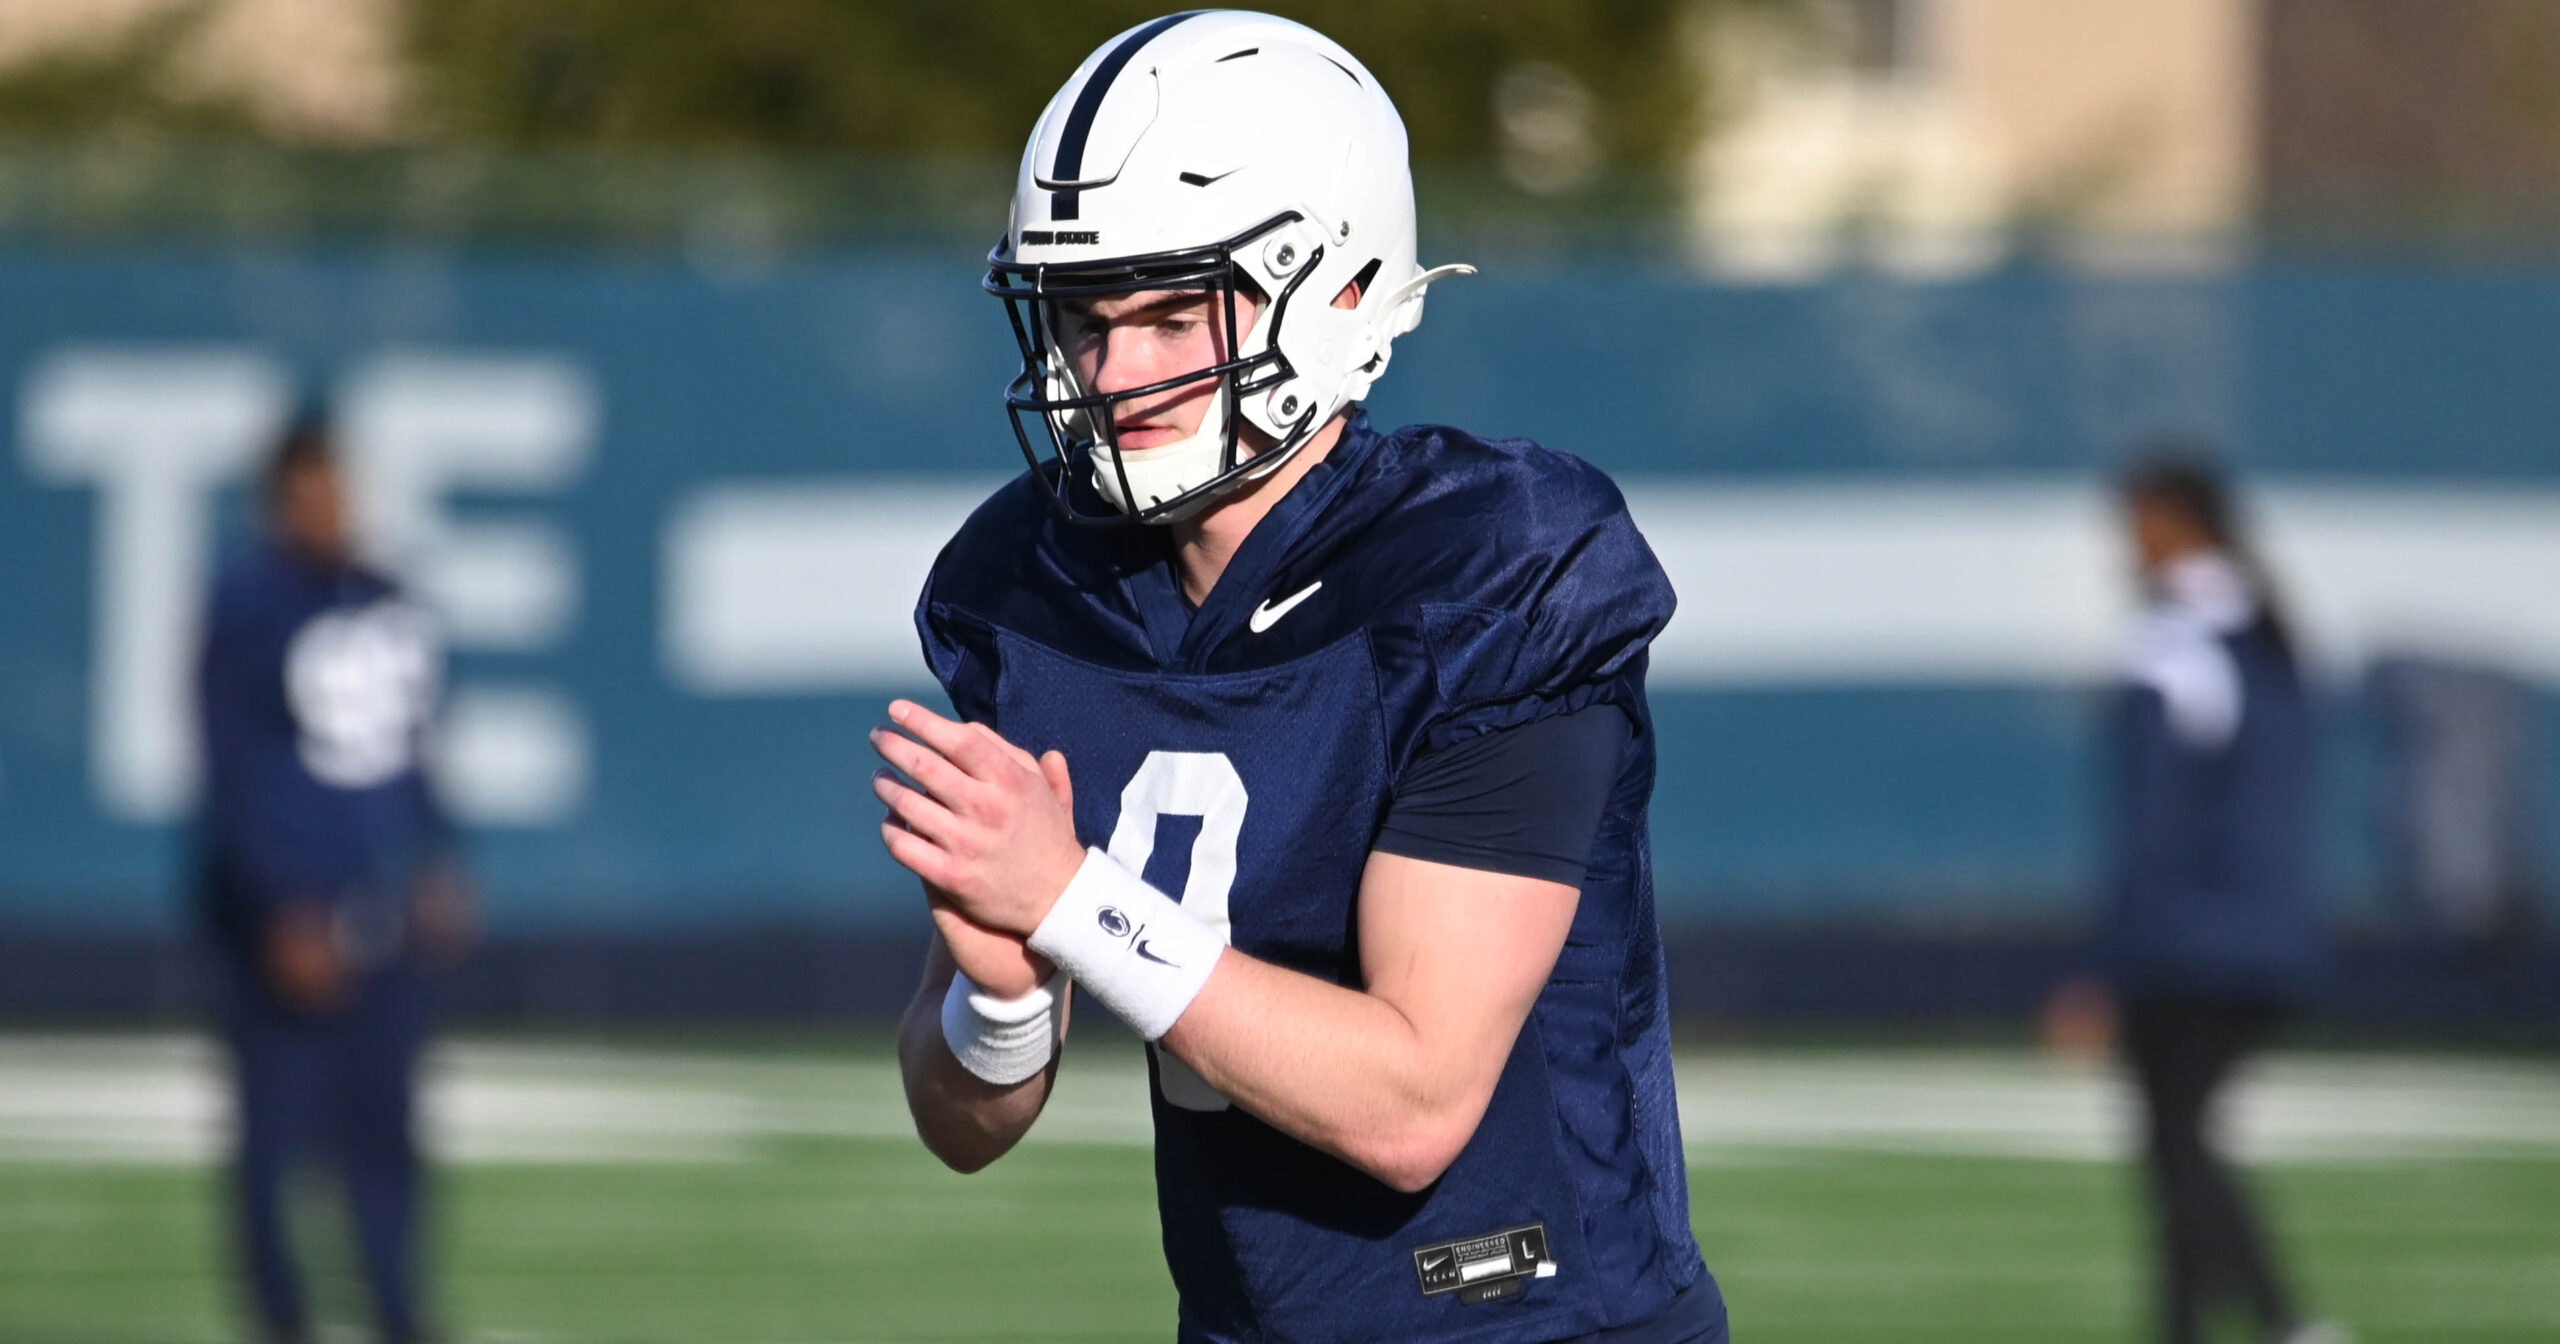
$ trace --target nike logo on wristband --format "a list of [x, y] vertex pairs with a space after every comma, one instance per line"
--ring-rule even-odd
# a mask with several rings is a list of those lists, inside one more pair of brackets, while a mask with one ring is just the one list
[[1151, 949], [1148, 941], [1141, 936], [1134, 942], [1134, 949], [1140, 957], [1178, 970], [1180, 965], [1155, 954]]
[[1290, 611], [1318, 591], [1323, 585], [1320, 579], [1275, 604], [1267, 599], [1256, 607], [1248, 618], [1248, 628], [1255, 633], [1264, 632]]

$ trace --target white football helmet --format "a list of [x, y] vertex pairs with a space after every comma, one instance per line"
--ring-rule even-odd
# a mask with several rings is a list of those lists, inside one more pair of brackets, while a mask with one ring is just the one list
[[[1288, 461], [1338, 410], [1363, 397], [1386, 366], [1392, 339], [1418, 325], [1428, 282], [1472, 267], [1419, 268], [1406, 132], [1394, 106], [1367, 70], [1342, 47], [1303, 25], [1257, 12], [1196, 11], [1160, 18], [1116, 36], [1087, 58], [1045, 110], [1021, 162], [1007, 234], [992, 252], [985, 287], [1006, 302], [1025, 363], [1005, 395], [1019, 441], [1036, 474], [1042, 459], [1027, 422], [1041, 423], [1060, 469], [1046, 480], [1066, 516], [1083, 523], [1174, 522]], [[1225, 316], [1224, 361], [1139, 389], [1102, 395], [1081, 384], [1060, 343], [1057, 304], [1155, 289], [1202, 289]], [[1197, 433], [1179, 444], [1122, 451], [1117, 446], [1112, 404], [1211, 378], [1221, 383]], [[1265, 300], [1249, 331], [1237, 330], [1237, 287], [1249, 283]], [[1238, 440], [1247, 423], [1275, 444], [1258, 453]], [[1355, 280], [1362, 289], [1356, 308], [1334, 308], [1333, 298]], [[1079, 485], [1089, 486], [1108, 510], [1078, 507]]]

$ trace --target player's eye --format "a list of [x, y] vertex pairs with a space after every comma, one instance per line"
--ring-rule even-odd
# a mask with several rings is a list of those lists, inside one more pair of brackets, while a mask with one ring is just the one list
[[1087, 313], [1061, 309], [1053, 320], [1053, 333], [1060, 346], [1071, 353], [1091, 347], [1100, 339], [1101, 328]]

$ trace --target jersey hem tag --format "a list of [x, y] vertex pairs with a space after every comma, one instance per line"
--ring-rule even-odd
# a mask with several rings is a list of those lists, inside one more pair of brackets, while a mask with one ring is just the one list
[[1470, 1305], [1519, 1294], [1531, 1277], [1551, 1277], [1556, 1270], [1549, 1255], [1544, 1223], [1534, 1223], [1479, 1236], [1434, 1243], [1412, 1252], [1421, 1291], [1426, 1298], [1456, 1292], [1461, 1303]]

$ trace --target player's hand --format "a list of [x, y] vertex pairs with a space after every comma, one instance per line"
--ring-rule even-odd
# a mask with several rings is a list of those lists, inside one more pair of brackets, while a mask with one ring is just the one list
[[327, 1014], [344, 1005], [352, 990], [352, 976], [336, 944], [334, 922], [326, 905], [294, 905], [279, 910], [268, 926], [263, 951], [268, 981], [279, 998], [292, 1010], [313, 1015]]
[[926, 883], [927, 900], [935, 926], [961, 972], [983, 991], [1000, 998], [1017, 998], [1041, 986], [1054, 972], [1054, 965], [1029, 949], [1022, 936], [995, 930], [970, 918], [954, 904], [948, 894]]
[[987, 929], [1020, 937], [1036, 929], [1085, 858], [1075, 834], [1066, 761], [1057, 751], [1037, 760], [982, 725], [956, 723], [908, 700], [891, 703], [888, 716], [901, 732], [874, 729], [872, 743], [893, 769], [874, 775], [875, 791], [891, 811], [881, 833], [892, 857], [944, 894], [952, 911]]
[[444, 970], [460, 963], [476, 940], [479, 926], [478, 904], [473, 885], [459, 863], [449, 857], [436, 861], [421, 875], [411, 905], [411, 931], [423, 961], [431, 967]]
[[[982, 989], [1000, 998], [1017, 998], [1046, 983], [1056, 968], [1047, 959], [1030, 950], [1022, 937], [987, 927], [959, 910], [948, 893], [926, 882], [924, 888], [935, 925], [961, 972]], [[1073, 816], [1072, 790], [1061, 758], [1059, 769], [1044, 772], [1062, 808]]]

